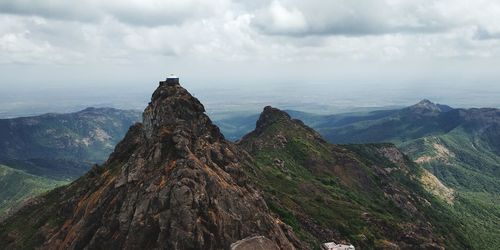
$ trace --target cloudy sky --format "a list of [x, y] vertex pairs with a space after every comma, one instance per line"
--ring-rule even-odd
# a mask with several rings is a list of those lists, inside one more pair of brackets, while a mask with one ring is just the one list
[[[325, 92], [337, 100], [364, 90], [373, 99], [362, 105], [395, 104], [399, 101], [411, 102], [422, 97], [429, 97], [456, 105], [467, 104], [479, 106], [498, 105], [491, 97], [500, 94], [500, 1], [496, 0], [306, 0], [243, 1], [239, 0], [81, 0], [77, 1], [57, 0], [0, 0], [0, 90], [4, 93], [30, 93], [31, 97], [38, 93], [58, 97], [70, 93], [129, 93], [150, 93], [159, 81], [170, 71], [180, 75], [184, 83], [209, 101], [211, 93], [229, 90], [236, 95], [265, 93], [269, 96], [269, 89], [282, 98], [285, 92], [299, 101], [303, 89], [314, 88], [328, 102]], [[288, 88], [299, 89], [292, 93], [284, 91]], [[314, 91], [308, 90], [309, 98], [314, 97]]]

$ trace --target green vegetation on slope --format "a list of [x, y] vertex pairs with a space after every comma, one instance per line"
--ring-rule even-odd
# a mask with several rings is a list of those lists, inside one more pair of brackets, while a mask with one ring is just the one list
[[[386, 248], [396, 245], [407, 248], [414, 244], [430, 247], [436, 244], [445, 245], [451, 249], [470, 248], [468, 241], [462, 240], [461, 225], [452, 217], [444, 204], [427, 193], [416, 180], [419, 170], [391, 145], [385, 144], [342, 147], [327, 144], [313, 131], [296, 121], [292, 121], [283, 115], [277, 114], [278, 118], [269, 118], [269, 122], [258, 122], [256, 130], [243, 138], [239, 144], [248, 150], [256, 162], [256, 167], [247, 169], [248, 174], [253, 177], [263, 191], [270, 208], [292, 227], [299, 237], [313, 246], [317, 246], [322, 242], [334, 240], [348, 242], [364, 249]], [[396, 158], [390, 160], [384, 154]]]
[[[439, 195], [450, 195], [450, 189], [454, 198], [452, 205], [445, 205], [464, 226], [463, 230], [466, 234], [468, 239], [478, 249], [491, 249], [498, 245], [499, 234], [498, 230], [499, 226], [498, 214], [500, 210], [495, 204], [499, 204], [500, 186], [500, 111], [496, 109], [454, 109], [424, 100], [417, 104], [400, 110], [377, 111], [361, 114], [343, 114], [324, 116], [291, 112], [292, 117], [303, 118], [306, 123], [314, 128], [330, 142], [337, 143], [352, 143], [389, 142], [394, 143], [400, 148], [413, 160], [436, 176], [442, 183], [433, 183], [435, 188], [440, 188]], [[225, 123], [230, 124], [232, 119], [226, 119]], [[431, 177], [425, 181], [433, 181]]]
[[457, 196], [453, 205], [451, 208], [453, 216], [455, 217], [464, 224], [464, 234], [469, 242], [472, 242], [475, 249], [497, 249], [500, 244], [500, 195], [483, 192], [458, 192]]
[[140, 113], [135, 111], [120, 110], [108, 108], [89, 108], [79, 112], [67, 114], [48, 114], [39, 116], [8, 119], [0, 119], [0, 163], [25, 171], [29, 173], [55, 179], [73, 179], [82, 175], [95, 163], [100, 163], [105, 160], [112, 151], [115, 145], [122, 139], [129, 127], [140, 119]]
[[411, 158], [432, 172], [444, 183], [455, 190], [453, 203], [450, 208], [454, 216], [464, 224], [464, 232], [469, 241], [474, 242], [474, 247], [480, 249], [493, 249], [500, 244], [500, 180], [498, 173], [500, 161], [500, 157], [488, 149], [488, 145], [465, 132], [463, 128], [458, 128], [448, 133], [438, 136], [427, 137], [400, 144], [404, 151], [408, 153]]
[[56, 187], [76, 178], [88, 171], [93, 164], [103, 162], [112, 151], [116, 143], [122, 139], [128, 128], [140, 118], [140, 112], [113, 109], [109, 108], [89, 108], [79, 112], [67, 114], [49, 114], [32, 117], [28, 117], [9, 119], [0, 119], [0, 164], [7, 165], [1, 168], [0, 181], [0, 215], [15, 207], [26, 199]]
[[0, 217], [7, 214], [12, 209], [21, 204], [23, 201], [59, 186], [66, 184], [68, 182], [54, 180], [25, 173], [24, 171], [18, 170], [2, 165], [0, 165]]
[[[441, 183], [431, 183], [436, 188], [440, 188], [438, 195], [449, 196], [451, 191], [452, 204], [446, 205], [455, 218], [461, 221], [464, 226], [463, 230], [467, 236], [468, 240], [478, 249], [491, 249], [498, 245], [499, 234], [498, 229], [500, 208], [494, 204], [499, 204], [500, 186], [500, 111], [496, 109], [454, 109], [425, 100], [417, 104], [400, 110], [378, 111], [361, 114], [343, 114], [324, 116], [294, 112], [290, 113], [294, 117], [303, 118], [306, 123], [314, 128], [329, 141], [335, 143], [348, 143], [393, 142], [405, 152], [410, 158], [429, 171], [439, 179]], [[230, 124], [232, 119], [226, 119], [225, 123]], [[435, 181], [428, 177], [425, 181]]]
[[465, 132], [463, 128], [459, 127], [448, 133], [441, 135], [425, 137], [415, 140], [400, 143], [399, 145], [405, 153], [418, 163], [428, 169], [438, 177], [446, 185], [458, 190], [476, 192], [486, 192], [500, 194], [500, 174], [498, 173], [500, 164], [500, 156], [492, 152], [484, 141], [478, 139], [474, 136]]
[[420, 108], [418, 104], [388, 116], [378, 119], [366, 119], [340, 127], [321, 128], [320, 132], [325, 133], [327, 138], [333, 141], [339, 140], [345, 143], [360, 142], [393, 142], [405, 152], [411, 159], [431, 172], [445, 185], [454, 191], [454, 199], [449, 208], [454, 217], [464, 225], [463, 230], [468, 241], [477, 249], [495, 249], [499, 244], [499, 219], [500, 207], [495, 204], [500, 204], [500, 157], [499, 153], [500, 129], [500, 111], [495, 109], [461, 109], [436, 111], [436, 105], [432, 104], [424, 109]]

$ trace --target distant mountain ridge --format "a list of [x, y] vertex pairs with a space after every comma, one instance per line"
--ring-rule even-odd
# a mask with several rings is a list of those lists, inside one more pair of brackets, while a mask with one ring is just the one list
[[446, 112], [454, 109], [449, 106], [440, 104], [436, 104], [427, 99], [424, 99], [418, 103], [409, 107], [403, 109], [410, 111], [409, 112], [424, 114], [438, 114], [442, 112]]
[[[153, 94], [151, 102], [143, 113], [142, 122], [133, 125], [102, 166], [94, 166], [88, 173], [69, 185], [58, 188], [32, 200], [0, 224], [0, 248], [52, 249], [56, 247], [75, 249], [104, 247], [114, 249], [162, 248], [181, 249], [238, 249], [243, 246], [268, 249], [315, 249], [323, 242], [332, 241], [354, 244], [358, 249], [494, 249], [498, 242], [498, 223], [500, 207], [496, 201], [498, 161], [496, 157], [498, 109], [455, 109], [425, 100], [404, 109], [326, 116], [295, 112], [289, 113], [267, 106], [259, 116], [249, 116], [232, 127], [230, 118], [225, 124], [237, 132], [241, 128], [254, 128], [234, 144], [226, 140], [222, 132], [209, 119], [202, 104], [180, 85], [163, 83]], [[54, 115], [45, 115], [53, 128], [63, 124], [61, 131], [66, 134], [74, 128], [87, 128], [70, 136], [56, 137], [51, 147], [78, 148], [64, 152], [53, 152], [48, 156], [60, 159], [57, 153], [68, 156], [65, 160], [71, 162], [82, 152], [91, 159], [95, 154], [94, 146], [107, 149], [106, 138], [98, 128], [122, 128], [107, 115], [117, 111], [88, 109], [75, 116], [84, 122], [72, 122], [65, 116], [57, 122], [50, 119]], [[379, 140], [375, 143], [340, 145], [327, 143], [323, 135], [333, 131], [340, 133], [330, 135], [355, 142]], [[36, 119], [14, 122], [14, 127], [39, 125]], [[33, 135], [48, 130], [43, 126], [35, 127]], [[20, 156], [20, 151], [10, 150], [9, 156]], [[91, 149], [80, 152], [81, 143]], [[318, 133], [306, 124], [320, 128]], [[53, 158], [45, 158], [54, 166]], [[302, 116], [304, 121], [292, 118]], [[29, 160], [15, 159], [25, 163]]]
[[24, 117], [9, 119], [0, 119], [0, 165], [5, 165], [0, 168], [0, 218], [6, 213], [13, 211], [16, 207], [27, 199], [66, 183], [82, 175], [90, 169], [93, 164], [104, 162], [116, 144], [125, 134], [128, 128], [140, 119], [140, 113], [136, 111], [131, 111], [108, 108], [88, 108], [78, 112], [63, 114], [57, 114], [53, 113], [30, 117]]
[[114, 109], [110, 108], [88, 108], [78, 112], [65, 114], [47, 114], [38, 116], [7, 119], [0, 119], [0, 162], [9, 166], [20, 169], [32, 174], [62, 179], [79, 177], [89, 169], [92, 164], [103, 162], [131, 125], [139, 120], [141, 112]]
[[316, 249], [320, 243], [334, 239], [340, 242], [349, 242], [367, 249], [384, 248], [405, 248], [440, 249], [444, 246], [454, 249], [470, 248], [470, 243], [461, 233], [455, 220], [447, 214], [447, 208], [422, 188], [417, 180], [419, 169], [391, 144], [343, 146], [329, 144], [315, 131], [282, 111], [266, 106], [253, 131], [236, 144], [229, 142], [207, 116], [202, 104], [178, 84], [162, 83], [153, 94], [151, 102], [143, 113], [143, 122], [132, 126], [104, 164], [93, 168], [85, 175], [69, 185], [61, 187], [33, 200], [0, 224], [0, 248], [26, 248], [51, 249], [58, 248], [81, 249], [107, 248], [114, 249]]
[[[500, 114], [500, 110], [492, 108], [455, 109], [445, 105], [435, 104], [426, 99], [421, 102], [403, 109], [374, 111], [361, 114], [317, 115], [300, 112], [290, 112], [292, 116], [302, 120], [318, 131], [327, 141], [342, 144], [391, 142], [396, 144], [415, 160], [435, 159], [425, 153], [433, 153], [435, 147], [427, 142], [434, 141], [452, 152], [456, 152], [454, 161], [467, 167], [457, 167], [451, 172], [445, 172], [451, 168], [433, 168], [434, 173], [444, 181], [451, 185], [466, 186], [475, 190], [480, 190], [484, 189], [496, 192], [500, 191], [499, 181], [492, 178], [500, 176]], [[239, 124], [243, 119], [246, 123], [254, 115], [247, 118], [241, 118], [237, 117], [221, 121], [223, 130], [233, 124]], [[483, 176], [485, 186], [472, 187], [471, 174]], [[230, 132], [235, 136], [239, 134], [235, 131]]]
[[364, 115], [358, 116], [356, 121], [338, 126], [332, 126], [328, 123], [319, 124], [315, 126], [328, 140], [337, 143], [355, 143], [389, 141], [398, 141], [418, 138], [435, 134], [446, 133], [456, 128], [461, 126], [471, 131], [481, 132], [485, 128], [498, 125], [500, 118], [500, 110], [490, 108], [454, 109], [445, 105], [434, 104], [427, 100], [425, 100], [415, 105], [386, 113], [382, 116], [374, 117]]
[[[344, 144], [354, 144], [392, 142], [415, 162], [426, 169], [432, 176], [426, 176], [421, 180], [428, 190], [445, 200], [452, 203], [452, 209], [456, 217], [461, 219], [465, 225], [463, 230], [468, 232], [476, 241], [476, 245], [486, 248], [500, 244], [498, 237], [500, 230], [498, 223], [500, 216], [500, 109], [486, 108], [456, 109], [445, 105], [435, 104], [428, 100], [423, 100], [416, 104], [402, 109], [374, 111], [365, 113], [356, 113], [332, 115], [326, 116], [300, 112], [290, 112], [292, 117], [300, 119], [315, 129], [329, 142]], [[229, 127], [233, 124], [237, 124], [242, 118], [235, 117], [236, 123], [229, 119], [224, 120], [222, 128]], [[238, 133], [234, 130], [230, 132], [236, 137]]]

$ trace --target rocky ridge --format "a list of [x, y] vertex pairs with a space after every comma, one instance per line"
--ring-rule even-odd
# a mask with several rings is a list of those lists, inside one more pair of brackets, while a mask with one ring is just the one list
[[238, 148], [226, 141], [218, 129], [205, 114], [203, 105], [178, 84], [160, 83], [143, 115], [143, 122], [132, 126], [123, 140], [119, 143], [110, 157], [103, 166], [96, 166], [87, 174], [70, 185], [53, 191], [31, 203], [0, 225], [0, 248], [83, 249], [161, 249], [229, 249], [231, 244], [247, 238], [264, 237], [266, 243], [281, 249], [304, 249], [303, 245], [294, 235], [288, 226], [272, 215], [260, 193], [250, 183], [241, 169], [242, 164], [250, 164]]
[[[256, 168], [248, 170], [250, 176], [256, 179], [269, 205], [287, 224], [292, 225], [303, 241], [319, 243], [332, 241], [353, 244], [356, 248], [369, 249], [425, 249], [462, 248], [468, 244], [461, 241], [461, 234], [445, 224], [456, 226], [456, 222], [445, 214], [447, 210], [427, 192], [423, 189], [418, 180], [422, 170], [392, 144], [377, 144], [341, 145], [330, 144], [323, 140], [319, 134], [298, 120], [291, 119], [288, 114], [276, 108], [266, 107], [257, 121], [255, 130], [243, 137], [237, 144], [246, 150], [255, 159]], [[436, 214], [441, 214], [442, 218], [436, 218]]]

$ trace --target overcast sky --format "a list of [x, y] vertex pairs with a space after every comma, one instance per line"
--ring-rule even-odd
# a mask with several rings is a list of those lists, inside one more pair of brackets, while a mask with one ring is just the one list
[[[150, 92], [168, 72], [177, 73], [185, 85], [198, 91], [220, 89], [242, 90], [241, 95], [268, 88], [279, 90], [289, 82], [295, 88], [317, 88], [320, 93], [342, 89], [344, 95], [354, 94], [361, 89], [373, 89], [372, 95], [388, 98], [382, 92], [396, 89], [417, 99], [435, 93], [432, 97], [457, 104], [467, 98], [472, 105], [496, 105], [487, 98], [500, 93], [500, 1], [496, 0], [301, 0], [250, 1], [234, 0], [81, 0], [77, 1], [57, 0], [0, 0], [0, 91], [7, 93], [37, 92], [50, 93], [110, 91], [118, 95], [123, 92]], [[472, 90], [491, 95], [484, 99], [467, 95]]]

